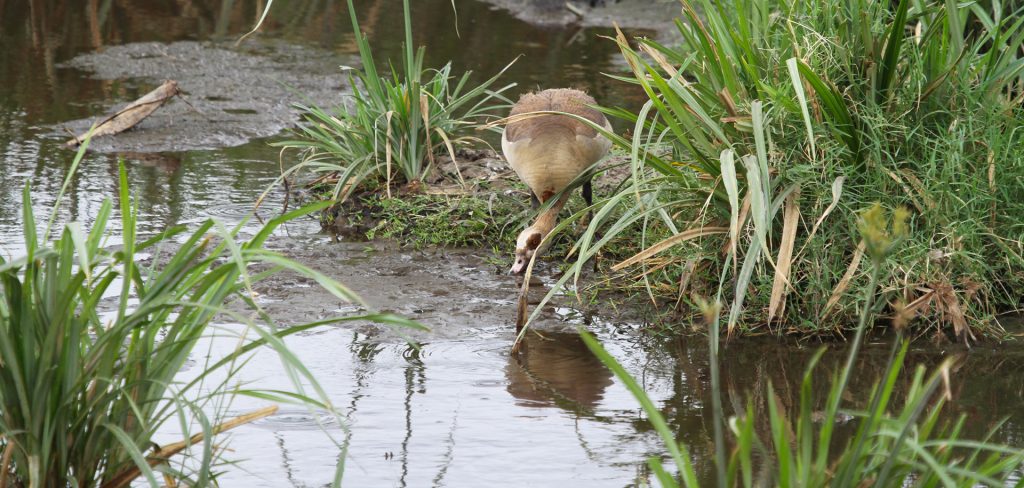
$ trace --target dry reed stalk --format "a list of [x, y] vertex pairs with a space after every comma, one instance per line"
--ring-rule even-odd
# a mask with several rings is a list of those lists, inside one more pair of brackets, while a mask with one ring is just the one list
[[386, 118], [387, 128], [385, 145], [386, 161], [386, 194], [388, 199], [392, 198], [391, 190], [392, 172], [392, 148], [390, 142], [392, 138], [392, 127], [391, 122], [394, 112], [389, 110], [386, 114]]
[[13, 440], [8, 439], [8, 443], [5, 447], [0, 464], [0, 488], [7, 488], [10, 463], [15, 446]]
[[[996, 193], [995, 172], [996, 172], [995, 163], [995, 153], [990, 149], [988, 153], [988, 183], [990, 192], [992, 196], [995, 197]], [[994, 198], [993, 199], [990, 206], [990, 228], [994, 229], [996, 225], [996, 199]]]
[[642, 43], [640, 46], [640, 50], [647, 54], [659, 64], [661, 68], [665, 71], [668, 76], [668, 80], [678, 78], [684, 86], [689, 86], [689, 82], [679, 75], [678, 70], [674, 68], [662, 52], [652, 48], [648, 45]]
[[751, 207], [750, 196], [749, 191], [741, 202], [739, 214], [737, 220], [737, 228], [735, 240], [731, 234], [722, 253], [723, 254], [732, 253], [733, 259], [734, 272], [737, 265], [736, 261], [737, 251], [737, 246], [739, 238], [739, 229], [744, 225]]
[[682, 301], [690, 282], [697, 264], [698, 264], [698, 260], [694, 259], [689, 259], [683, 266], [683, 271], [680, 276], [676, 302], [673, 308], [678, 311], [682, 303]]
[[91, 131], [81, 134], [66, 142], [67, 146], [79, 146], [91, 134], [92, 138], [109, 135], [114, 135], [134, 127], [160, 107], [170, 99], [180, 94], [176, 80], [168, 80], [155, 89], [129, 104], [114, 114], [97, 123]]
[[895, 181], [899, 184], [911, 201], [919, 213], [924, 213], [924, 208], [920, 201], [919, 201], [910, 187], [897, 173], [887, 170], [886, 173]]
[[905, 168], [900, 171], [906, 179], [917, 192], [920, 196], [925, 206], [930, 210], [934, 210], [936, 206], [935, 202], [930, 198], [928, 197], [923, 184], [919, 178], [911, 172], [908, 168]]
[[793, 259], [793, 254], [797, 228], [800, 215], [798, 200], [799, 196], [799, 189], [789, 195], [785, 201], [782, 238], [779, 249], [776, 271], [771, 292], [768, 318], [769, 322], [778, 315], [781, 315], [785, 308], [786, 286], [793, 288], [789, 280]]
[[820, 226], [827, 217], [837, 206], [842, 194], [843, 184], [845, 180], [845, 176], [836, 177], [832, 185], [832, 201], [830, 204], [819, 217], [813, 226], [811, 231], [805, 240], [805, 244], [801, 247], [800, 251], [796, 253], [797, 256], [801, 256], [813, 237], [815, 236]]
[[[440, 128], [435, 128], [435, 131], [439, 134], [442, 139], [450, 157], [457, 176], [464, 190], [467, 186], [457, 162], [457, 160], [453, 146], [446, 133]], [[433, 165], [433, 156], [431, 156], [432, 160]]]
[[822, 312], [821, 317], [827, 317], [832, 308], [839, 300], [848, 287], [853, 277], [858, 269], [866, 247], [865, 241], [861, 240], [857, 247], [852, 259], [850, 265], [844, 275], [834, 289]]
[[663, 240], [653, 245], [631, 257], [611, 267], [611, 271], [617, 271], [649, 258], [679, 243], [689, 240], [707, 235], [716, 234], [724, 234], [729, 232], [729, 227], [699, 227], [687, 230]]

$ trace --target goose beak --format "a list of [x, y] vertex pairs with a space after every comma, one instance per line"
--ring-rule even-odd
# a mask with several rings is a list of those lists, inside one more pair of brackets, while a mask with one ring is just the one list
[[525, 269], [526, 265], [526, 261], [518, 258], [511, 268], [508, 273], [510, 275], [519, 275], [523, 273]]

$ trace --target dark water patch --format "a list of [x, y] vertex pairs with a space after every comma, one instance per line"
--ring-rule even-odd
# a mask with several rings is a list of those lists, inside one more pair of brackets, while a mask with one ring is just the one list
[[[230, 42], [250, 28], [260, 11], [256, 4], [203, 0], [181, 4], [129, 0], [112, 4], [93, 3], [76, 8], [61, 0], [0, 3], [0, 86], [0, 165], [0, 253], [20, 249], [21, 189], [30, 181], [34, 203], [40, 214], [49, 209], [61, 187], [73, 154], [62, 146], [68, 136], [60, 126], [78, 120], [77, 130], [100, 115], [140, 96], [165, 78], [178, 79], [196, 111], [177, 99], [161, 109], [135, 130], [93, 145], [110, 153], [88, 153], [70, 187], [57, 222], [79, 220], [88, 226], [103, 198], [115, 196], [118, 159], [123, 158], [129, 170], [129, 182], [139, 195], [141, 231], [154, 232], [173, 224], [197, 222], [207, 206], [232, 206], [245, 200], [254, 201], [280, 172], [279, 151], [257, 137], [274, 133], [295, 122], [294, 113], [284, 114], [289, 104], [308, 100], [305, 94], [286, 90], [276, 80], [288, 80], [302, 92], [340, 97], [340, 64], [353, 64], [354, 47], [346, 10], [341, 4], [308, 1], [278, 2], [261, 34], [235, 48]], [[455, 17], [447, 0], [413, 1], [416, 45], [427, 45], [427, 66], [438, 66], [451, 59], [456, 72], [473, 69], [477, 81], [498, 71], [519, 54], [523, 56], [507, 73], [504, 82], [520, 83], [510, 95], [535, 88], [568, 85], [586, 88], [605, 104], [639, 107], [641, 92], [600, 74], [620, 70], [616, 45], [596, 36], [611, 34], [611, 29], [536, 27], [482, 2], [459, 2], [459, 33], [453, 29]], [[380, 59], [398, 59], [402, 39], [399, 2], [359, 2], [357, 11]], [[249, 100], [244, 97], [272, 90], [280, 95]], [[244, 125], [239, 131], [220, 130], [223, 123]], [[184, 148], [236, 146], [230, 148], [192, 151]], [[269, 201], [280, 202], [282, 194], [274, 193]], [[179, 72], [197, 80], [186, 83]], [[260, 113], [229, 113], [238, 109]]]

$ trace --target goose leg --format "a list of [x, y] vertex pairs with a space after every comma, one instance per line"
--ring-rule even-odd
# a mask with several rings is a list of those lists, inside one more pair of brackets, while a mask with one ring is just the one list
[[[592, 178], [588, 178], [582, 186], [582, 195], [589, 208], [593, 205], [593, 201]], [[585, 222], [582, 222], [580, 228], [582, 232], [588, 227], [593, 217], [593, 210], [589, 210]], [[593, 268], [593, 272], [597, 273], [598, 269], [597, 259], [591, 258]]]
[[528, 190], [530, 195], [532, 209], [534, 210], [538, 209], [540, 205], [540, 201], [536, 195], [532, 190]]
[[[582, 185], [582, 195], [588, 207], [592, 207], [593, 203], [592, 178], [588, 178]], [[589, 209], [586, 219], [585, 224], [588, 226], [593, 217], [593, 211]]]

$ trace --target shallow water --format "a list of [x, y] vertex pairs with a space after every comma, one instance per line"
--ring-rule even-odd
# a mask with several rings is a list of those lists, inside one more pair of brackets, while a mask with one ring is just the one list
[[[614, 314], [608, 297], [586, 308], [563, 296], [544, 312], [523, 356], [508, 355], [513, 336], [514, 284], [502, 272], [507, 264], [484, 250], [400, 250], [387, 243], [338, 243], [317, 233], [318, 223], [306, 219], [286, 226], [268, 245], [338, 279], [362, 294], [370, 306], [403, 314], [432, 327], [430, 332], [412, 334], [423, 346], [416, 352], [397, 331], [365, 323], [321, 328], [288, 340], [343, 414], [351, 436], [344, 481], [351, 486], [630, 486], [649, 478], [644, 459], [664, 451], [627, 391], [583, 346], [575, 329], [586, 326], [642, 382], [679, 436], [689, 444], [703, 478], [709, 476], [710, 431], [708, 359], [704, 338], [658, 339], [639, 333], [644, 321], [637, 310]], [[139, 78], [101, 75], [68, 65], [76, 56], [114, 45], [155, 41], [169, 56], [188, 46], [169, 43], [196, 40], [215, 50], [233, 50], [229, 42], [249, 27], [257, 13], [252, 3], [196, 1], [186, 3], [30, 1], [0, 3], [0, 187], [0, 254], [16, 254], [21, 247], [21, 187], [31, 181], [34, 206], [42, 212], [55, 202], [73, 154], [60, 145], [67, 137], [59, 130], [137, 97], [171, 74], [159, 71], [174, 63], [136, 64], [157, 70]], [[60, 219], [90, 221], [104, 198], [115, 195], [118, 158], [123, 158], [139, 205], [142, 230], [150, 233], [176, 223], [195, 223], [212, 216], [234, 224], [248, 215], [253, 203], [280, 172], [277, 150], [266, 145], [278, 137], [260, 133], [254, 141], [220, 140], [218, 148], [147, 152], [109, 147], [86, 156], [65, 197]], [[455, 36], [449, 0], [413, 1], [417, 44], [428, 43], [427, 64], [453, 59], [456, 69], [472, 69], [481, 75], [493, 74], [519, 53], [525, 56], [509, 70], [507, 80], [521, 83], [517, 90], [566, 85], [586, 86], [603, 104], [635, 106], [639, 95], [598, 73], [617, 69], [614, 45], [595, 36], [610, 30], [529, 26], [480, 2], [458, 2], [460, 37]], [[231, 458], [246, 459], [222, 477], [222, 486], [319, 486], [330, 482], [339, 450], [305, 409], [289, 406], [272, 418], [234, 430]], [[341, 79], [335, 66], [353, 63], [353, 46], [344, 2], [276, 1], [265, 35], [235, 51], [249, 56], [246, 66], [300, 66], [306, 80], [329, 96]], [[939, 349], [922, 346], [912, 351], [908, 364], [935, 365], [951, 353], [960, 357], [951, 385], [950, 415], [965, 414], [970, 435], [979, 436], [1007, 417], [992, 439], [1013, 445], [1024, 444], [1024, 350], [1007, 348]], [[817, 347], [744, 339], [722, 348], [725, 412], [734, 414], [752, 394], [760, 414], [769, 380], [789, 406], [793, 404], [804, 365]], [[284, 275], [259, 285], [260, 304], [282, 323], [297, 323], [359, 310], [321, 293], [309, 281]], [[375, 47], [394, 57], [401, 41], [396, 2], [360, 2], [359, 13]], [[263, 352], [243, 373], [253, 388], [288, 387], [277, 359]], [[886, 347], [867, 347], [848, 400], [854, 404], [883, 370]], [[841, 348], [828, 352], [814, 378], [822, 390], [844, 357]], [[147, 122], [152, 129], [190, 114], [181, 104]], [[192, 79], [232, 80], [231, 65], [192, 75]], [[235, 342], [223, 338], [208, 343], [214, 355], [227, 351]], [[244, 412], [265, 402], [239, 398], [231, 411]], [[326, 426], [337, 442], [347, 436], [339, 424]], [[206, 360], [198, 351], [188, 377]], [[246, 108], [227, 107], [230, 115], [247, 115]], [[272, 191], [269, 202], [281, 202], [281, 191]], [[210, 54], [194, 65], [220, 58]], [[227, 103], [214, 93], [209, 102]]]
[[[422, 344], [419, 351], [409, 347], [398, 331], [366, 323], [316, 329], [287, 341], [320, 380], [351, 431], [349, 438], [340, 427], [329, 429], [337, 442], [349, 441], [345, 480], [353, 486], [591, 486], [624, 487], [651, 480], [643, 460], [665, 452], [625, 387], [586, 349], [576, 329], [584, 325], [641, 382], [680, 439], [688, 443], [702, 479], [711, 480], [711, 424], [707, 346], [704, 337], [659, 340], [640, 333], [640, 320], [612, 315], [602, 303], [588, 309], [563, 296], [547, 308], [527, 339], [525, 354], [509, 355], [514, 335], [512, 316], [514, 287], [481, 250], [401, 250], [384, 243], [330, 243], [307, 237], [277, 239], [272, 245], [360, 290], [372, 307], [388, 309], [430, 325], [431, 332], [408, 333]], [[329, 483], [338, 449], [317, 427], [315, 418], [303, 408], [287, 407], [280, 415], [237, 430], [233, 439], [246, 471], [227, 471], [226, 486], [311, 486]], [[993, 439], [1015, 446], [1024, 442], [1021, 411], [1024, 353], [980, 348], [969, 351], [940, 351], [924, 346], [911, 349], [906, 364], [934, 366], [949, 353], [958, 357], [951, 385], [953, 398], [947, 418], [965, 414], [967, 435], [979, 437], [1008, 417]], [[768, 439], [766, 392], [770, 381], [786, 409], [795, 409], [801, 375], [818, 345], [803, 347], [749, 338], [722, 347], [725, 412], [735, 416], [752, 397], [760, 435]], [[283, 274], [256, 288], [268, 313], [283, 323], [298, 323], [336, 314], [358, 312], [303, 281]], [[868, 346], [851, 384], [849, 406], [865, 408], [860, 397], [884, 371], [887, 344]], [[241, 376], [259, 388], [288, 388], [274, 354], [263, 352]], [[824, 392], [846, 356], [840, 347], [825, 354], [813, 378], [819, 396], [816, 409], [824, 408]], [[232, 408], [240, 413], [266, 404], [242, 398]], [[235, 340], [214, 341], [214, 357], [235, 345]], [[910, 377], [904, 376], [897, 385], [896, 400], [905, 397]], [[850, 424], [840, 424], [839, 435], [850, 435]]]

